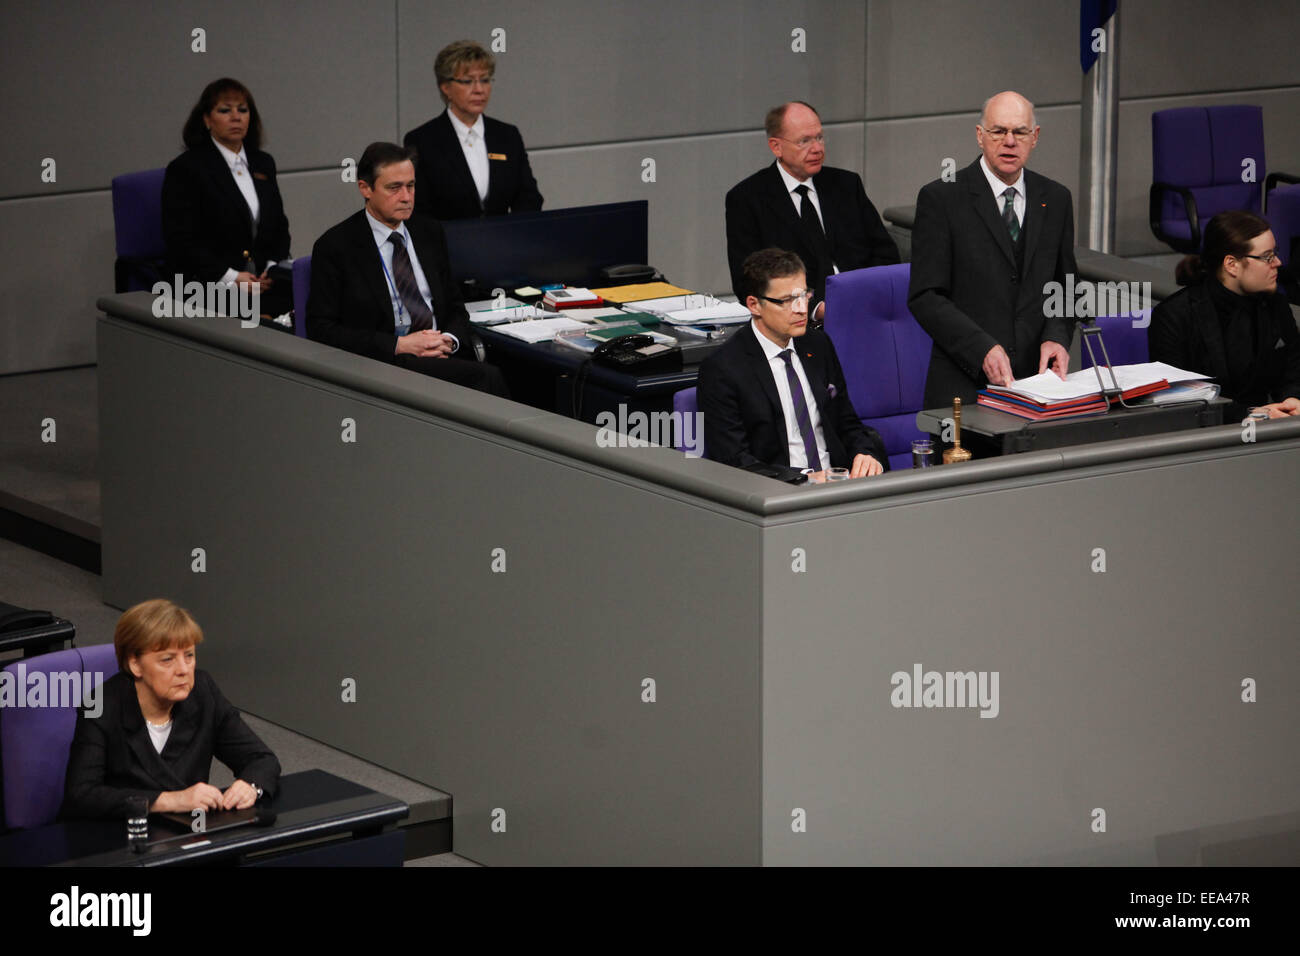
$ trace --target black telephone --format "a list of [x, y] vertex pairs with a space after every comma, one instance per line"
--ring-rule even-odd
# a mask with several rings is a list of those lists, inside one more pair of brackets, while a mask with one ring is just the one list
[[621, 264], [605, 267], [600, 270], [600, 278], [604, 284], [613, 285], [631, 284], [654, 281], [662, 278], [657, 269], [652, 266], [644, 264]]
[[657, 342], [651, 335], [635, 333], [616, 337], [597, 346], [593, 353], [593, 361], [627, 371], [632, 371], [643, 374], [662, 372], [678, 371], [682, 368], [681, 347], [667, 345]]

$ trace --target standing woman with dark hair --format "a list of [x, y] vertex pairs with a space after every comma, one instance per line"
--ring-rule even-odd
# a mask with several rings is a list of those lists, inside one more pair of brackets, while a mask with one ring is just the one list
[[1235, 420], [1254, 408], [1267, 411], [1270, 418], [1300, 415], [1300, 333], [1285, 296], [1277, 290], [1277, 276], [1281, 262], [1267, 221], [1247, 211], [1229, 211], [1216, 215], [1207, 223], [1202, 255], [1186, 257], [1177, 268], [1178, 283], [1188, 286], [1154, 308], [1149, 334], [1150, 359], [1212, 376], [1220, 384], [1222, 396], [1235, 402], [1228, 415]]
[[270, 155], [261, 151], [262, 125], [252, 94], [239, 81], [223, 77], [206, 86], [182, 129], [186, 151], [168, 165], [162, 191], [162, 216], [169, 272], [182, 274], [184, 281], [217, 282], [254, 287], [261, 293], [260, 313], [274, 317], [291, 310], [292, 292], [289, 282], [274, 283], [267, 275], [268, 267], [289, 256], [289, 227], [278, 188], [275, 163]]

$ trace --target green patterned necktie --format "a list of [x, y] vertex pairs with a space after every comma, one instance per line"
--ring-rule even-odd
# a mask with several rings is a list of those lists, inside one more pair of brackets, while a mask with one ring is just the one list
[[1007, 187], [1003, 194], [1004, 198], [1004, 205], [1002, 211], [1002, 217], [1009, 231], [1013, 243], [1017, 241], [1020, 235], [1021, 227], [1015, 213], [1014, 202], [1016, 191], [1014, 187]]

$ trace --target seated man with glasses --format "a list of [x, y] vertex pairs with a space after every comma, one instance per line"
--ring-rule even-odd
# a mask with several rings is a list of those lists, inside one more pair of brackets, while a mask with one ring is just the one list
[[725, 202], [728, 257], [734, 292], [744, 302], [742, 270], [748, 255], [770, 246], [795, 252], [807, 264], [807, 287], [815, 293], [810, 313], [816, 325], [824, 316], [825, 277], [838, 272], [900, 262], [898, 251], [864, 189], [860, 176], [852, 171], [825, 166], [824, 136], [819, 116], [809, 104], [792, 101], [770, 110], [766, 118], [767, 144], [777, 161], [740, 182], [727, 193]]
[[752, 318], [750, 326], [738, 329], [722, 348], [701, 364], [698, 383], [698, 404], [703, 417], [706, 454], [710, 459], [792, 483], [823, 480], [828, 467], [847, 468], [852, 478], [878, 475], [888, 469], [888, 458], [878, 432], [863, 425], [854, 410], [834, 347], [823, 331], [808, 329], [809, 298], [804, 264], [796, 254], [775, 248], [759, 250], [746, 258], [742, 268], [742, 292]]
[[1224, 421], [1238, 421], [1249, 411], [1265, 411], [1270, 419], [1300, 415], [1300, 335], [1285, 296], [1277, 290], [1280, 261], [1269, 222], [1248, 211], [1226, 211], [1213, 216], [1205, 226], [1203, 253], [1186, 257], [1177, 268], [1178, 283], [1188, 286], [1155, 306], [1148, 334], [1151, 359], [1212, 376], [1221, 387], [1221, 396], [1234, 402]]
[[1040, 135], [1031, 102], [1010, 90], [988, 99], [975, 130], [981, 156], [950, 179], [941, 178], [923, 186], [918, 195], [912, 242], [909, 309], [934, 342], [923, 399], [925, 408], [950, 407], [955, 396], [974, 403], [978, 389], [1051, 370], [1065, 377], [1074, 321], [1068, 317], [1047, 318], [1045, 304], [1052, 281], [1066, 285], [1066, 275], [1075, 271], [1072, 199], [1066, 186], [1023, 168]]
[[495, 61], [491, 53], [473, 41], [463, 40], [450, 44], [438, 53], [433, 67], [446, 111], [406, 134], [403, 143], [418, 150], [417, 178], [420, 184], [415, 211], [420, 216], [447, 220], [541, 210], [543, 201], [532, 172], [519, 130], [515, 126], [483, 116], [493, 90]]

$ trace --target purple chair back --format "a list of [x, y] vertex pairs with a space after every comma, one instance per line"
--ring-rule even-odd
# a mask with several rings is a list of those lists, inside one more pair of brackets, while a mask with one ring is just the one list
[[1300, 238], [1300, 185], [1278, 186], [1270, 193], [1266, 218], [1270, 224], [1276, 240], [1277, 253], [1282, 259], [1283, 264], [1291, 267], [1294, 272], [1297, 266], [1295, 256], [1300, 250], [1295, 241]]
[[[1113, 366], [1145, 363], [1150, 362], [1147, 329], [1150, 322], [1151, 309], [1144, 309], [1136, 316], [1100, 316], [1096, 321], [1101, 331], [1107, 354]], [[1091, 368], [1093, 364], [1086, 345], [1081, 342], [1081, 369]], [[1102, 358], [1101, 349], [1093, 342], [1098, 359]]]
[[[113, 644], [106, 644], [59, 651], [11, 663], [3, 667], [18, 694], [25, 694], [33, 673], [45, 674], [45, 706], [6, 707], [0, 711], [0, 758], [3, 764], [5, 826], [11, 828], [37, 827], [55, 821], [63, 801], [65, 776], [80, 700], [62, 699], [74, 684], [92, 680], [94, 686], [118, 670]], [[68, 679], [51, 679], [51, 675], [69, 675], [82, 674], [76, 683]]]
[[[1188, 188], [1195, 198], [1197, 218], [1201, 226], [1214, 215], [1227, 210], [1246, 210], [1259, 214], [1262, 188], [1266, 173], [1262, 107], [1247, 105], [1230, 105], [1213, 107], [1189, 107], [1152, 112], [1153, 181]], [[1161, 226], [1171, 236], [1189, 240], [1192, 231], [1181, 198], [1167, 190], [1162, 198], [1159, 215]], [[1253, 182], [1243, 182], [1243, 162], [1246, 158], [1255, 161]]]
[[166, 251], [162, 228], [161, 197], [165, 169], [160, 168], [117, 176], [112, 180], [111, 187], [118, 275], [119, 291], [134, 291], [152, 288], [139, 268], [123, 270], [124, 261], [164, 260]]
[[[695, 386], [673, 393], [673, 411], [679, 413], [683, 424], [688, 420], [695, 421], [694, 417], [698, 411], [697, 390]], [[704, 438], [702, 428], [696, 429], [692, 423], [691, 432], [695, 439], [696, 446], [692, 448], [687, 448], [683, 440], [683, 433], [680, 429], [674, 436], [674, 448], [692, 457], [706, 457]]]
[[853, 406], [863, 423], [877, 429], [884, 441], [892, 469], [911, 468], [911, 441], [927, 436], [916, 427], [915, 416], [921, 409], [933, 342], [910, 313], [907, 304], [910, 264], [901, 264], [855, 270], [827, 277], [825, 330], [833, 342], [842, 367]]
[[311, 269], [311, 255], [306, 255], [294, 259], [292, 267], [292, 292], [295, 334], [299, 337], [307, 338], [305, 322], [308, 297], [310, 289]]

